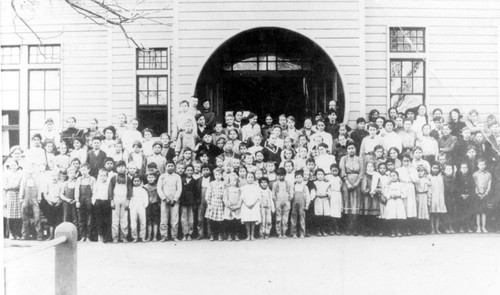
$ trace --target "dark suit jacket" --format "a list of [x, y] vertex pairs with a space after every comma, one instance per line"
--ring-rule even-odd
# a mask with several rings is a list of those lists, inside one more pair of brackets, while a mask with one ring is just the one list
[[97, 179], [99, 169], [104, 168], [104, 163], [107, 156], [105, 152], [101, 150], [99, 150], [99, 152], [96, 156], [93, 149], [88, 152], [87, 162], [90, 166], [90, 170], [89, 174]]

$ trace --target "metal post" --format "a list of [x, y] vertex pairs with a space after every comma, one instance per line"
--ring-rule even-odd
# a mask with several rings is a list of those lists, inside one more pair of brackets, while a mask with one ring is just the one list
[[73, 295], [77, 294], [77, 229], [75, 225], [68, 222], [64, 222], [57, 227], [55, 231], [55, 236], [56, 238], [64, 236], [67, 238], [66, 242], [57, 246], [55, 250], [55, 285], [56, 295]]

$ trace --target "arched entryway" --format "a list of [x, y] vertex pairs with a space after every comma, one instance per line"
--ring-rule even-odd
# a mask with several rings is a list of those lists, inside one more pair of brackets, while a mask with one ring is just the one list
[[340, 121], [344, 120], [345, 106], [344, 91], [341, 80], [335, 66], [329, 56], [315, 43], [309, 39], [295, 32], [279, 28], [257, 28], [239, 34], [230, 39], [217, 49], [205, 64], [196, 83], [195, 95], [202, 100], [208, 99], [211, 103], [216, 114], [219, 119], [224, 118], [224, 112], [240, 110], [253, 112], [259, 115], [259, 121], [263, 121], [266, 113], [272, 114], [275, 119], [282, 113], [295, 116], [301, 126], [305, 116], [313, 116], [319, 112], [327, 113], [330, 100], [335, 100]]

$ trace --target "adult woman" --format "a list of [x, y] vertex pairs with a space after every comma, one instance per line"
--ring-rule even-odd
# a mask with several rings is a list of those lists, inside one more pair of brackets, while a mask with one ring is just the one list
[[424, 159], [430, 163], [430, 162], [434, 162], [439, 151], [438, 143], [434, 137], [430, 136], [431, 129], [430, 125], [427, 124], [422, 126], [422, 136], [417, 139], [416, 146], [420, 147], [422, 150]]
[[[396, 169], [399, 175], [399, 179], [401, 183], [403, 193], [406, 197], [404, 201], [406, 212], [407, 219], [414, 219], [417, 218], [417, 207], [415, 191], [415, 184], [418, 180], [418, 174], [416, 169], [411, 166], [411, 156], [408, 154], [404, 154], [402, 161], [402, 167]], [[406, 227], [406, 235], [411, 235], [410, 228], [410, 224], [408, 223]], [[412, 222], [409, 220], [406, 222]]]
[[295, 127], [296, 122], [295, 118], [292, 116], [288, 116], [287, 119], [287, 137], [292, 139], [294, 145], [295, 144], [296, 144], [298, 140], [298, 137], [300, 133], [300, 131], [296, 129], [296, 125]]
[[9, 158], [4, 162], [7, 163], [7, 161], [12, 160], [17, 162], [19, 167], [23, 168], [24, 166], [24, 162], [23, 151], [19, 145], [16, 145], [11, 147], [9, 153]]
[[347, 155], [341, 158], [339, 165], [341, 172], [341, 177], [343, 180], [342, 190], [344, 214], [347, 214], [347, 229], [346, 234], [349, 235], [352, 233], [356, 236], [358, 233], [357, 218], [360, 213], [362, 199], [360, 186], [364, 173], [364, 167], [362, 158], [356, 155], [356, 149], [354, 143], [347, 143]]
[[419, 135], [421, 134], [422, 130], [422, 126], [429, 123], [427, 112], [427, 107], [423, 104], [422, 104], [418, 106], [417, 110], [417, 114], [412, 124], [412, 130], [418, 134]]
[[375, 121], [379, 116], [379, 111], [376, 109], [372, 109], [369, 113], [368, 120], [369, 122], [374, 123]]
[[310, 117], [306, 117], [304, 120], [303, 128], [301, 129], [301, 133], [307, 136], [308, 140], [309, 138], [309, 141], [315, 132], [312, 128], [313, 127], [312, 120]]
[[256, 114], [252, 113], [251, 113], [246, 117], [249, 121], [249, 123], [243, 126], [241, 130], [242, 136], [242, 141], [245, 142], [249, 141], [254, 135], [261, 134], [261, 130], [259, 124], [257, 124], [257, 120], [258, 118]]
[[392, 107], [390, 109], [389, 107], [387, 114], [389, 119], [392, 120], [396, 120], [397, 116], [398, 118], [398, 113], [396, 108]]
[[398, 168], [402, 166], [402, 163], [400, 159], [399, 160], [400, 155], [400, 151], [395, 147], [391, 147], [387, 152], [388, 159], [390, 159], [394, 160], [395, 166], [395, 168]]
[[462, 116], [460, 112], [457, 108], [455, 108], [450, 111], [449, 116], [450, 117], [449, 124], [451, 128], [452, 132], [451, 133], [452, 135], [457, 137], [458, 138], [461, 134], [461, 130], [467, 125], [461, 120]]

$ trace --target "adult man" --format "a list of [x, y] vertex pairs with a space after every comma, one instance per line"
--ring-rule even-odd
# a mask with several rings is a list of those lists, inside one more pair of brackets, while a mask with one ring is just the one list
[[182, 183], [181, 178], [178, 174], [174, 173], [175, 165], [173, 162], [169, 161], [166, 165], [166, 172], [159, 177], [157, 186], [158, 194], [161, 200], [161, 213], [160, 232], [162, 236], [162, 242], [168, 241], [168, 236], [169, 222], [170, 224], [171, 237], [177, 242], [179, 242], [177, 234], [178, 234], [179, 212], [179, 205], [178, 201], [182, 192]]
[[201, 112], [205, 119], [205, 124], [207, 129], [211, 131], [213, 130], [215, 121], [215, 114], [210, 108], [210, 102], [207, 100], [203, 102], [203, 109]]

